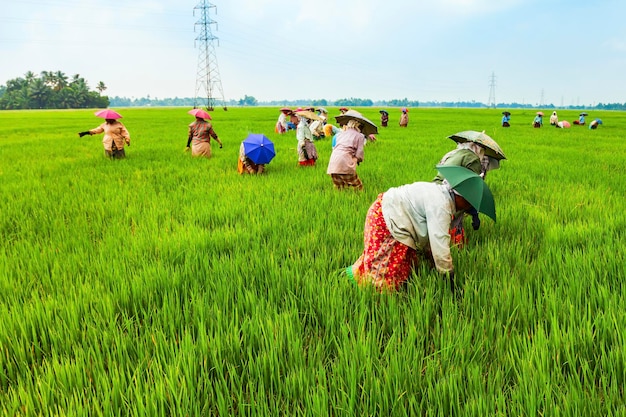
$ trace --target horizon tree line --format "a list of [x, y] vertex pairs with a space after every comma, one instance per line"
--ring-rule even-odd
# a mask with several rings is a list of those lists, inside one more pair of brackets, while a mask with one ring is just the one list
[[69, 78], [63, 71], [43, 71], [38, 75], [31, 71], [27, 71], [24, 76], [8, 80], [5, 85], [0, 85], [0, 110], [29, 109], [60, 109], [83, 108], [106, 108], [109, 104], [109, 97], [101, 95], [107, 88], [103, 81], [98, 82], [94, 90], [90, 90], [87, 81], [78, 73]]
[[[71, 78], [61, 71], [43, 71], [38, 75], [29, 70], [24, 76], [8, 80], [5, 85], [0, 85], [0, 110], [37, 109], [105, 108], [110, 105], [118, 107], [147, 106], [191, 106], [195, 101], [193, 97], [157, 98], [146, 97], [138, 98], [116, 97], [110, 98], [101, 94], [108, 88], [101, 80], [96, 85], [95, 90], [90, 90], [87, 81], [78, 74], [74, 74]], [[331, 101], [325, 99], [305, 100], [274, 100], [260, 103], [254, 96], [246, 96], [239, 100], [228, 100], [224, 105], [237, 106], [278, 105], [300, 105], [329, 106], [367, 107], [376, 106], [407, 107], [431, 106], [450, 107], [488, 107], [485, 103], [474, 101], [447, 102], [429, 101], [422, 102], [407, 99], [377, 100], [350, 97]], [[626, 103], [599, 103], [595, 106], [575, 105], [560, 107], [570, 109], [626, 110]], [[516, 103], [498, 103], [495, 108], [540, 108], [549, 109], [560, 108], [552, 104], [538, 106]]]

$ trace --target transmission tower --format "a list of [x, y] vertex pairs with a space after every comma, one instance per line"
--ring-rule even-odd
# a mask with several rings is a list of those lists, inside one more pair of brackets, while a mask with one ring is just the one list
[[493, 71], [489, 79], [490, 92], [489, 94], [488, 107], [492, 107], [495, 108], [496, 106], [495, 90], [496, 84], [496, 77], [494, 72]]
[[227, 110], [224, 98], [215, 49], [215, 41], [219, 42], [218, 38], [214, 36], [211, 30], [211, 25], [215, 25], [217, 30], [217, 22], [209, 17], [209, 13], [210, 9], [215, 9], [216, 14], [216, 6], [207, 0], [202, 0], [198, 5], [194, 7], [194, 17], [196, 10], [199, 10], [200, 17], [193, 28], [200, 27], [200, 34], [195, 38], [196, 44], [199, 50], [195, 97], [194, 98], [194, 107], [198, 107], [203, 101], [209, 111], [213, 110], [215, 105], [220, 102], [224, 109]]

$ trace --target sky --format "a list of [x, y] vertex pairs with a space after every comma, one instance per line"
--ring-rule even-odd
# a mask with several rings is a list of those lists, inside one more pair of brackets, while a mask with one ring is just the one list
[[[322, 0], [303, 2], [283, 0], [210, 0], [209, 14], [215, 50], [212, 79], [220, 80], [225, 100], [239, 100], [248, 94], [259, 101], [358, 98], [377, 100], [407, 99], [418, 101], [474, 101], [488, 103], [493, 95], [496, 102], [563, 106], [626, 102], [626, 2], [622, 0], [385, 0]], [[79, 73], [93, 90], [100, 80], [107, 86], [106, 95], [133, 98], [195, 97], [201, 52], [196, 38], [200, 35], [201, 0], [0, 0], [0, 85], [29, 72], [62, 71], [70, 77]]]

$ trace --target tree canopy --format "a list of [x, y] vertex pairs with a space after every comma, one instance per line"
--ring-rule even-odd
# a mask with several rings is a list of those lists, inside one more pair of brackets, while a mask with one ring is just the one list
[[100, 95], [108, 87], [101, 81], [97, 84], [96, 91], [91, 91], [85, 79], [77, 73], [70, 78], [61, 71], [43, 71], [38, 75], [29, 70], [24, 76], [6, 81], [6, 85], [0, 86], [0, 109], [4, 110], [15, 109], [56, 109], [79, 108], [92, 108], [107, 107], [109, 103], [108, 97]]

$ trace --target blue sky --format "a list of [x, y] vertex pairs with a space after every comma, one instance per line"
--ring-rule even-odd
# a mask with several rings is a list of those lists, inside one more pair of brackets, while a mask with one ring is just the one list
[[[593, 2], [574, 0], [537, 1], [533, 0], [327, 0], [300, 2], [282, 0], [212, 0], [211, 18], [218, 23], [211, 29], [219, 41], [215, 54], [226, 100], [250, 95], [260, 100], [365, 98], [386, 100], [395, 98], [425, 101], [489, 101], [491, 74], [495, 74], [495, 101], [530, 104], [579, 105], [626, 101], [626, 24], [626, 3], [622, 0], [597, 0]], [[199, 53], [194, 41], [199, 32], [193, 28], [201, 15], [193, 10], [201, 0], [138, 0], [131, 2], [123, 0], [0, 0], [0, 56], [0, 84], [30, 71], [62, 71], [69, 75], [81, 74], [93, 89], [99, 80], [108, 85], [107, 95], [130, 97], [189, 97], [194, 96]]]

